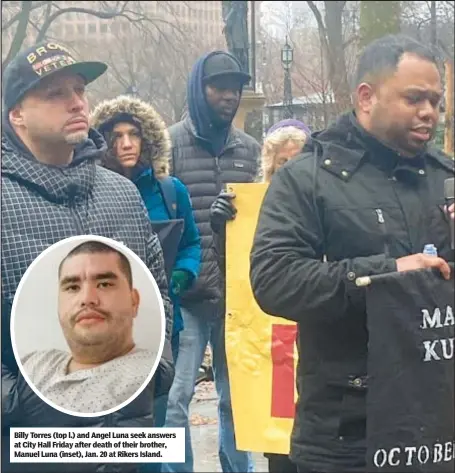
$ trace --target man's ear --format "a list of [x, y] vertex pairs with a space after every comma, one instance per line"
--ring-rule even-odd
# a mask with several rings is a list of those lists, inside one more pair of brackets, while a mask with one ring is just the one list
[[24, 122], [23, 111], [20, 105], [16, 105], [9, 111], [9, 115], [8, 115], [10, 123], [15, 126], [18, 127], [23, 126]]
[[133, 318], [136, 318], [138, 313], [138, 310], [140, 302], [140, 296], [138, 290], [133, 288], [132, 291], [132, 300], [134, 312]]
[[356, 90], [356, 98], [357, 106], [361, 111], [365, 113], [369, 113], [376, 102], [376, 94], [373, 85], [366, 83], [361, 83]]

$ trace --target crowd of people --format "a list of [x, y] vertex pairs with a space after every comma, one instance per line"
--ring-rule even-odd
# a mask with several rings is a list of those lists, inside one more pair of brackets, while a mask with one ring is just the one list
[[[251, 79], [234, 56], [219, 50], [204, 55], [193, 65], [187, 84], [187, 113], [183, 120], [167, 128], [158, 111], [149, 103], [133, 96], [120, 96], [100, 103], [91, 111], [84, 88], [108, 69], [103, 63], [78, 61], [65, 46], [48, 41], [19, 53], [4, 71], [2, 134], [2, 472], [61, 472], [62, 464], [14, 463], [9, 461], [10, 427], [185, 427], [185, 463], [65, 464], [65, 472], [194, 472], [194, 460], [188, 412], [207, 344], [212, 348], [214, 378], [219, 401], [219, 460], [223, 472], [255, 472], [251, 453], [237, 450], [225, 346], [225, 224], [236, 217], [235, 195], [226, 191], [226, 183], [270, 183], [262, 206], [251, 254], [251, 283], [256, 300], [264, 312], [298, 322], [299, 365], [297, 375], [298, 400], [289, 456], [265, 452], [271, 472], [365, 472], [366, 433], [367, 341], [364, 294], [354, 283], [356, 277], [433, 267], [449, 278], [448, 261], [453, 261], [447, 223], [455, 207], [444, 207], [443, 184], [454, 173], [453, 160], [429, 145], [436, 129], [443, 92], [436, 59], [424, 45], [404, 36], [392, 34], [367, 45], [359, 59], [353, 93], [354, 106], [326, 130], [313, 132], [299, 120], [283, 120], [267, 131], [262, 147], [255, 139], [232, 125], [245, 86]], [[159, 285], [166, 315], [166, 341], [153, 385], [129, 405], [105, 417], [71, 417], [50, 407], [31, 391], [18, 368], [12, 349], [9, 323], [13, 298], [25, 270], [46, 248], [66, 237], [87, 234], [100, 235], [122, 242], [143, 260]], [[159, 224], [184, 221], [176, 254], [167, 254], [156, 230]], [[426, 243], [437, 246], [439, 257], [421, 254]]]

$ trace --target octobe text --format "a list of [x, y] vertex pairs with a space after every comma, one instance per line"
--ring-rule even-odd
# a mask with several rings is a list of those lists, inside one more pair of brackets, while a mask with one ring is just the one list
[[453, 461], [455, 457], [455, 442], [451, 441], [443, 443], [436, 443], [430, 447], [425, 445], [418, 446], [394, 447], [389, 450], [383, 449], [378, 449], [373, 456], [373, 463], [378, 469], [387, 466], [397, 467], [401, 465], [410, 466], [418, 464], [422, 465], [428, 463], [444, 463]]

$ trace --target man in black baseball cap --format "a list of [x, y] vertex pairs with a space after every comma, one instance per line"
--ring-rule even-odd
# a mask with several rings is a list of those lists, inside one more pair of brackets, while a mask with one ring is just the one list
[[88, 119], [88, 103], [85, 94], [85, 86], [103, 74], [107, 68], [106, 64], [99, 62], [78, 61], [66, 46], [53, 42], [43, 42], [20, 52], [7, 67], [4, 73], [3, 88], [4, 113], [2, 122], [6, 133], [12, 140], [19, 144], [25, 155], [31, 153], [36, 160], [51, 164], [68, 163], [72, 158], [75, 146], [87, 139], [89, 130]]
[[63, 71], [79, 75], [84, 79], [86, 84], [90, 83], [103, 74], [107, 68], [106, 64], [98, 62], [77, 61], [66, 47], [60, 44], [53, 42], [43, 42], [28, 49], [18, 54], [8, 66], [5, 71], [3, 80], [4, 94], [4, 102], [8, 111], [21, 100], [28, 91], [34, 88], [44, 79], [59, 71]]
[[230, 78], [233, 82], [237, 81], [238, 85], [242, 87], [251, 80], [251, 76], [247, 73], [241, 70], [240, 65], [236, 58], [224, 52], [218, 51], [220, 52], [215, 52], [208, 56], [205, 61], [203, 67], [203, 81], [206, 85], [212, 83], [218, 79], [224, 77]]

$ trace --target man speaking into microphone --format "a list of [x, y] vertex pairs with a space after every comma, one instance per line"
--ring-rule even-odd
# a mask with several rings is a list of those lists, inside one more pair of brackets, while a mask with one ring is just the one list
[[[275, 174], [262, 205], [251, 255], [250, 279], [255, 297], [264, 312], [299, 322], [299, 363], [297, 375], [298, 398], [290, 456], [300, 472], [366, 472], [366, 405], [368, 338], [366, 323], [365, 289], [356, 287], [355, 281], [359, 277], [437, 267], [444, 279], [450, 279], [449, 261], [454, 260], [450, 245], [449, 212], [453, 220], [454, 205], [445, 205], [444, 182], [454, 174], [453, 160], [430, 146], [437, 125], [443, 90], [436, 60], [431, 51], [413, 39], [400, 35], [390, 35], [377, 40], [366, 47], [358, 61], [353, 94], [354, 110], [341, 116], [331, 127], [313, 135], [304, 148], [301, 156], [290, 161]], [[438, 256], [423, 254], [424, 245], [435, 245]]]

